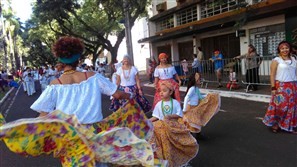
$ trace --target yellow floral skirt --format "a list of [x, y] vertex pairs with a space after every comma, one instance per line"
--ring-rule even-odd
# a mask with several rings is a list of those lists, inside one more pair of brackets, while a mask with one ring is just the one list
[[184, 113], [183, 119], [185, 123], [189, 130], [193, 133], [198, 133], [201, 131], [201, 127], [205, 126], [215, 114], [219, 111], [220, 107], [220, 98], [219, 94], [215, 93], [210, 93], [202, 100], [200, 102], [198, 106], [191, 106], [189, 110]]
[[52, 112], [46, 116], [36, 118], [22, 119], [9, 123], [5, 123], [0, 113], [0, 139], [4, 141], [7, 147], [14, 152], [26, 156], [38, 156], [44, 154], [51, 154], [55, 157], [60, 159], [63, 166], [95, 166], [95, 162], [108, 163], [118, 165], [131, 165], [154, 166], [154, 158], [151, 144], [146, 141], [151, 136], [153, 131], [152, 124], [147, 118], [136, 102], [127, 104], [101, 122], [88, 125], [84, 125], [80, 124], [75, 116], [66, 115], [62, 112], [57, 110]]

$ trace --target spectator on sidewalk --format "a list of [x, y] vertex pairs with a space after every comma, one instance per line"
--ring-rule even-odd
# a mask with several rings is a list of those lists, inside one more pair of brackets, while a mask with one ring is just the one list
[[204, 53], [203, 55], [202, 49], [203, 48], [199, 47], [197, 49], [198, 53], [197, 54], [198, 64], [199, 62], [198, 66], [199, 72], [200, 74], [204, 72], [203, 69], [203, 62], [202, 62], [204, 58]]
[[297, 104], [297, 71], [296, 73], [297, 66], [297, 62], [295, 58], [290, 55], [291, 49], [290, 43], [284, 41], [279, 43], [277, 50], [278, 50], [279, 56], [273, 59], [270, 66], [271, 72], [270, 76], [271, 86], [271, 92], [272, 96], [266, 113], [263, 119], [263, 123], [267, 126], [270, 127], [275, 134], [281, 130], [297, 134], [297, 112], [296, 108]]
[[258, 57], [258, 55], [254, 46], [250, 44], [248, 47], [248, 52], [245, 54], [237, 56], [233, 59], [245, 59], [246, 77], [246, 81], [248, 84], [248, 91], [253, 91], [258, 90], [258, 86], [257, 85], [259, 82], [259, 63], [262, 63], [257, 61], [258, 59], [259, 61], [260, 57]]
[[210, 59], [214, 64], [214, 68], [216, 75], [218, 83], [218, 87], [216, 88], [220, 88], [223, 87], [221, 83], [222, 77], [222, 73], [224, 64], [223, 60], [223, 56], [219, 50], [218, 49], [214, 51], [214, 55]]
[[196, 54], [193, 54], [192, 57], [193, 57], [193, 61], [191, 65], [192, 65], [192, 69], [193, 73], [199, 72], [199, 62]]
[[238, 83], [237, 82], [236, 73], [233, 69], [233, 67], [229, 68], [229, 80], [226, 87], [229, 89], [238, 89], [239, 87]]

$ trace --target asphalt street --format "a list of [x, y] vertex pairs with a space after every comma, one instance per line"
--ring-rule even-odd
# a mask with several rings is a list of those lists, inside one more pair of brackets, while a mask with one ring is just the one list
[[[221, 102], [221, 110], [202, 130], [201, 134], [196, 136], [200, 148], [198, 154], [190, 163], [191, 166], [198, 167], [297, 167], [297, 135], [282, 132], [277, 134], [272, 133], [261, 121], [267, 107], [268, 103], [259, 102], [222, 97]], [[1, 107], [1, 112], [5, 115], [8, 122], [18, 119], [36, 117], [38, 114], [30, 109], [30, 105], [37, 99], [40, 94], [40, 90], [34, 95], [29, 97], [25, 94], [22, 89], [14, 90], [15, 95], [11, 94], [6, 102], [5, 107]], [[55, 159], [50, 156], [32, 157], [23, 157], [10, 152], [6, 147], [3, 142], [0, 142], [0, 167], [56, 167], [61, 166], [58, 159]], [[104, 118], [112, 112], [106, 110], [109, 106], [110, 102], [109, 97], [103, 95], [102, 104]], [[154, 88], [143, 87], [146, 96], [151, 103], [153, 100]]]

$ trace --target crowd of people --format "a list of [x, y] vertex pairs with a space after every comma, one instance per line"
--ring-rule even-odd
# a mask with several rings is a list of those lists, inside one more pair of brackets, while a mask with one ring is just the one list
[[[165, 52], [158, 55], [159, 64], [153, 59], [154, 70], [150, 71], [150, 75], [153, 79], [155, 90], [153, 105], [147, 100], [141, 86], [138, 69], [132, 63], [128, 55], [124, 56], [122, 61], [113, 66], [114, 72], [111, 79], [105, 77], [103, 67], [99, 64], [97, 70], [79, 69], [79, 62], [84, 50], [83, 44], [78, 38], [70, 37], [62, 37], [53, 45], [52, 52], [58, 58], [57, 66], [45, 67], [38, 70], [38, 76], [42, 89], [42, 93], [30, 108], [40, 113], [38, 118], [21, 119], [7, 124], [0, 117], [0, 137], [12, 151], [24, 155], [37, 155], [54, 153], [54, 157], [60, 158], [63, 166], [107, 166], [111, 164], [119, 165], [168, 166], [183, 166], [196, 156], [199, 150], [199, 145], [194, 134], [200, 133], [202, 129], [220, 109], [220, 97], [218, 93], [202, 94], [199, 89], [201, 78], [201, 64], [198, 59], [197, 71], [190, 74], [185, 96], [182, 104], [179, 88], [182, 82], [177, 73], [175, 67], [168, 63], [168, 56]], [[278, 47], [279, 57], [274, 58], [271, 65], [271, 82], [272, 98], [263, 122], [276, 133], [280, 130], [296, 133], [297, 121], [297, 113], [296, 108], [297, 104], [297, 61], [290, 53], [292, 48], [288, 42], [281, 42]], [[34, 74], [29, 67], [22, 74], [24, 90], [29, 96], [35, 93]], [[221, 80], [221, 75], [223, 67], [223, 57], [218, 49], [210, 59], [214, 64], [216, 74], [218, 81], [218, 87], [222, 87]], [[113, 113], [104, 119], [102, 112], [102, 93], [111, 97], [111, 103], [109, 109]], [[249, 52], [235, 59], [245, 58], [249, 59], [255, 56], [254, 47], [250, 46]], [[247, 68], [247, 73], [254, 73], [256, 67], [255, 62], [247, 62], [250, 68]], [[230, 71], [230, 81], [235, 82], [234, 72]], [[151, 117], [147, 119], [147, 114], [152, 111]], [[257, 80], [257, 78], [247, 78], [247, 80]], [[258, 88], [254, 84], [253, 89]]]

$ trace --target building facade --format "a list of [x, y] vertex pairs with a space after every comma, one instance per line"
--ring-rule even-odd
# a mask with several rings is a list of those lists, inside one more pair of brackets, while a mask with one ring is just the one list
[[277, 46], [280, 41], [287, 40], [297, 45], [297, 4], [296, 0], [174, 0], [152, 0], [152, 15], [149, 19], [148, 25], [149, 29], [149, 36], [138, 41], [140, 43], [149, 43], [150, 47], [151, 57], [156, 57], [159, 53], [164, 52], [171, 56], [171, 61], [179, 61], [185, 58], [188, 60], [192, 60], [192, 54], [197, 52], [197, 47], [201, 47], [204, 54], [204, 59], [207, 60], [211, 57], [214, 50], [217, 49], [221, 50], [225, 58], [231, 58], [247, 52], [249, 44], [253, 44], [256, 48], [258, 53], [262, 56], [276, 56], [276, 52]]

